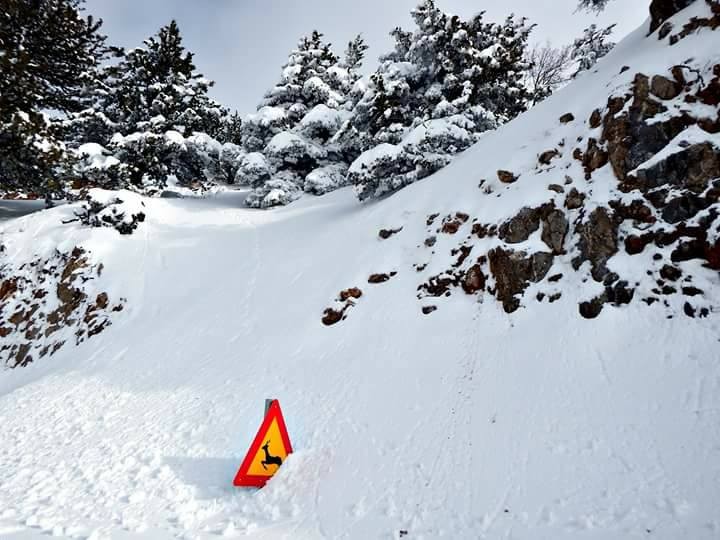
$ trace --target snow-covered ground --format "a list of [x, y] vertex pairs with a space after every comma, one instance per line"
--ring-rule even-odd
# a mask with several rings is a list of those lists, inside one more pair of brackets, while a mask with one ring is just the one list
[[[557, 119], [569, 111], [582, 121], [616, 89], [627, 85], [635, 72], [680, 63], [713, 36], [689, 37], [674, 49], [646, 39], [644, 28], [628, 38], [592, 73], [484, 140], [443, 171], [380, 202], [359, 205], [349, 188], [270, 212], [241, 209], [242, 192], [204, 198], [147, 200], [147, 220], [129, 237], [110, 229], [91, 230], [60, 224], [73, 213], [69, 206], [7, 222], [0, 230], [10, 255], [18, 258], [56, 246], [82, 245], [105, 268], [100, 282], [110, 296], [127, 298], [126, 308], [103, 334], [22, 369], [0, 372], [0, 538], [34, 540], [46, 537], [108, 539], [233, 538], [274, 539], [625, 539], [712, 539], [720, 537], [720, 326], [716, 313], [707, 319], [671, 318], [638, 302], [587, 321], [577, 314], [579, 284], [570, 279], [562, 284], [563, 297], [555, 303], [531, 304], [510, 316], [494, 298], [459, 295], [431, 301], [440, 308], [426, 317], [416, 287], [451, 263], [452, 238], [440, 235], [432, 256], [424, 246], [427, 215], [463, 212], [489, 221], [510, 216], [520, 203], [533, 204], [548, 187], [523, 179], [488, 196], [478, 189], [480, 179], [494, 179], [497, 168], [530, 172], [541, 153], [562, 136], [571, 141], [581, 126], [561, 126]], [[265, 397], [280, 399], [295, 452], [262, 491], [232, 489], [233, 477], [261, 421]], [[347, 287], [360, 287], [364, 293], [339, 324], [327, 328], [320, 322], [324, 311]], [[386, 284], [368, 285], [370, 274], [399, 272]], [[377, 231], [403, 228], [383, 241]], [[606, 197], [596, 177], [596, 200]], [[629, 57], [634, 70], [619, 74]], [[430, 263], [421, 274], [412, 265]]]

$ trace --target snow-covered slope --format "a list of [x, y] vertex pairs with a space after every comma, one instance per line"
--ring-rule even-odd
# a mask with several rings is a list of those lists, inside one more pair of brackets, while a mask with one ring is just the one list
[[[668, 296], [667, 306], [632, 302], [587, 320], [578, 314], [578, 305], [604, 289], [590, 277], [589, 262], [573, 270], [576, 237], [571, 234], [548, 275], [565, 274], [560, 281], [540, 280], [517, 297], [522, 308], [509, 315], [490, 292], [465, 294], [460, 286], [449, 286], [450, 296], [431, 296], [420, 286], [452, 268], [467, 245], [478, 255], [507, 244], [496, 236], [472, 237], [472, 224], [498, 224], [555, 196], [560, 208], [566, 195], [547, 190], [569, 175], [575, 188], [587, 194], [586, 211], [605, 204], [619, 193], [610, 164], [596, 170], [587, 181], [581, 164], [570, 157], [578, 137], [588, 137], [587, 119], [613, 95], [626, 93], [637, 73], [657, 74], [692, 57], [707, 70], [720, 61], [719, 35], [708, 30], [690, 35], [672, 47], [639, 28], [591, 73], [479, 143], [445, 170], [382, 201], [360, 206], [349, 189], [266, 213], [242, 209], [241, 194], [229, 193], [202, 200], [145, 200], [146, 218], [132, 235], [121, 236], [112, 228], [87, 229], [68, 221], [77, 207], [59, 208], [3, 224], [1, 242], [13, 266], [81, 248], [93, 273], [83, 285], [87, 299], [103, 293], [124, 306], [101, 333], [75, 347], [71, 342], [25, 368], [0, 372], [0, 537], [16, 540], [54, 535], [63, 538], [213, 538], [219, 536], [265, 539], [477, 538], [558, 539], [678, 538], [709, 539], [720, 536], [720, 351], [718, 274], [695, 259], [678, 263], [700, 289], [709, 317], [693, 319], [682, 314], [685, 298]], [[280, 398], [295, 451], [274, 479], [260, 492], [232, 489], [231, 480], [261, 420], [266, 397]], [[637, 297], [647, 294], [642, 275], [663, 265], [649, 251], [632, 258], [624, 251], [608, 262], [609, 270], [637, 279]], [[363, 291], [335, 325], [320, 322], [327, 309], [343, 310], [340, 293], [356, 286]], [[564, 139], [566, 146], [550, 167], [538, 166], [538, 156]], [[677, 17], [677, 28], [692, 15], [706, 16], [708, 6], [700, 1]], [[520, 245], [529, 252], [547, 249], [538, 230]], [[503, 185], [496, 171], [512, 171], [519, 180]], [[395, 273], [387, 282], [368, 284], [369, 275]], [[77, 328], [71, 324], [56, 334], [69, 340]], [[557, 119], [569, 111], [577, 120], [562, 125]], [[558, 298], [554, 303], [536, 301], [538, 293]], [[571, 228], [582, 216], [568, 212]], [[489, 289], [498, 288], [489, 272]]]

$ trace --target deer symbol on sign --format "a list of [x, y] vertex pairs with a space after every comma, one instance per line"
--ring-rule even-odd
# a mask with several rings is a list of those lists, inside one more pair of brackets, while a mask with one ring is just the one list
[[265, 454], [265, 460], [261, 461], [261, 464], [266, 471], [268, 465], [277, 465], [278, 467], [282, 465], [282, 459], [276, 456], [272, 456], [269, 452], [269, 448], [270, 440], [268, 440], [262, 447]]

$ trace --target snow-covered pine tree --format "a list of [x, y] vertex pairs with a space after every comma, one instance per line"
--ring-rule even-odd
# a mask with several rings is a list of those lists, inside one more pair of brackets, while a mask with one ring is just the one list
[[[83, 133], [79, 140], [104, 145], [120, 162], [114, 166], [112, 177], [118, 181], [113, 187], [132, 187], [151, 193], [161, 190], [170, 182], [185, 186], [198, 186], [209, 180], [228, 176], [215, 174], [222, 168], [218, 162], [220, 155], [217, 142], [208, 143], [206, 136], [222, 138], [230, 135], [227, 130], [228, 113], [207, 94], [213, 83], [197, 72], [192, 53], [185, 49], [177, 22], [173, 21], [145, 41], [144, 47], [133, 49], [121, 55], [119, 61], [104, 69], [103, 84], [96, 96], [95, 106], [86, 110], [75, 119], [90, 130]], [[233, 130], [238, 131], [237, 119], [231, 119]]]
[[441, 11], [432, 0], [424, 0], [411, 12], [417, 29], [409, 33], [397, 27], [391, 34], [395, 39], [395, 50], [381, 58], [380, 68], [371, 76], [367, 91], [354, 109], [351, 123], [341, 133], [347, 153], [355, 147], [367, 152], [351, 165], [349, 177], [356, 184], [361, 200], [393, 191], [428, 175], [449, 163], [453, 155], [471, 145], [480, 133], [494, 128], [525, 110], [529, 96], [522, 79], [527, 66], [525, 52], [532, 27], [524, 20], [510, 16], [502, 24], [484, 22], [482, 12], [468, 21]]
[[610, 52], [614, 48], [615, 43], [609, 40], [615, 26], [614, 24], [604, 28], [599, 28], [594, 23], [591, 26], [585, 29], [583, 35], [579, 38], [575, 40], [572, 46], [571, 57], [574, 62], [576, 67], [572, 76], [576, 77], [584, 71], [590, 70], [599, 60]]
[[220, 106], [208, 96], [208, 91], [215, 84], [196, 71], [192, 53], [185, 49], [177, 22], [173, 20], [170, 24], [161, 28], [157, 35], [146, 39], [143, 47], [130, 50], [120, 62], [108, 68], [109, 99], [105, 102], [104, 112], [118, 126], [121, 133], [134, 133], [148, 130], [156, 133], [171, 130], [177, 131], [184, 135], [200, 132], [214, 136], [221, 129], [224, 112]]
[[0, 156], [0, 191], [18, 191], [28, 194], [34, 193], [48, 198], [63, 191], [69, 172], [68, 156], [59, 133], [60, 122], [66, 115], [79, 111], [83, 106], [81, 97], [82, 89], [93, 85], [97, 67], [107, 54], [106, 39], [100, 32], [101, 22], [82, 14], [83, 0], [4, 0], [0, 12]]
[[347, 102], [360, 77], [359, 70], [367, 47], [359, 36], [349, 44], [346, 57], [342, 60], [334, 53], [330, 44], [324, 42], [322, 33], [315, 31], [310, 35], [302, 38], [297, 48], [291, 52], [278, 84], [268, 92], [257, 113], [246, 118], [243, 127], [243, 147], [248, 153], [241, 166], [239, 175], [255, 188], [245, 201], [252, 207], [265, 207], [286, 204], [297, 198], [303, 190], [320, 195], [344, 184], [347, 165], [334, 137], [349, 116]]

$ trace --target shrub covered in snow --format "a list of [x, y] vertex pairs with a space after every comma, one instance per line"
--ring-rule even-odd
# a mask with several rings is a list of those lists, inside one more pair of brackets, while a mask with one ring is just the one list
[[82, 225], [90, 227], [108, 227], [115, 228], [121, 235], [128, 235], [133, 233], [141, 223], [145, 221], [146, 215], [144, 209], [145, 205], [137, 194], [127, 191], [116, 192], [97, 189], [91, 189], [87, 195], [84, 203], [75, 213], [76, 218], [70, 221], [79, 221]]
[[259, 109], [257, 113], [248, 115], [244, 121], [241, 130], [243, 148], [248, 152], [261, 152], [272, 138], [272, 137], [288, 128], [289, 124], [288, 116], [285, 110], [278, 107], [265, 106]]
[[355, 185], [360, 200], [380, 196], [403, 187], [438, 171], [449, 163], [452, 155], [466, 149], [477, 140], [474, 128], [476, 124], [464, 116], [457, 115], [446, 119], [431, 120], [414, 129], [397, 145], [383, 143], [363, 153], [350, 167], [348, 182]]
[[249, 116], [243, 126], [243, 149], [250, 154], [262, 153], [263, 159], [255, 155], [245, 164], [241, 164], [237, 179], [253, 187], [254, 191], [246, 200], [247, 205], [264, 208], [284, 204], [296, 199], [304, 189], [319, 195], [346, 183], [339, 175], [347, 168], [347, 161], [334, 137], [348, 118], [352, 102], [351, 94], [360, 78], [359, 69], [367, 47], [360, 36], [350, 43], [344, 60], [336, 55], [320, 33], [316, 31], [302, 38], [296, 49], [292, 51], [277, 85], [268, 92], [258, 113]]
[[290, 171], [280, 171], [249, 194], [246, 200], [247, 205], [254, 208], [270, 208], [276, 206], [286, 205], [298, 199], [302, 193], [300, 178]]
[[322, 195], [348, 185], [348, 180], [347, 176], [348, 170], [346, 165], [342, 163], [336, 163], [317, 168], [307, 175], [303, 187], [304, 191], [316, 195]]

